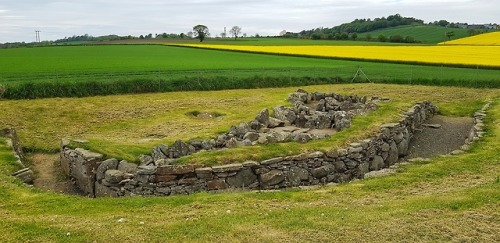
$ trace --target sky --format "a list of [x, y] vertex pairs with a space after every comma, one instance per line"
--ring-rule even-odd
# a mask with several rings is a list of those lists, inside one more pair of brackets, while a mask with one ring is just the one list
[[453, 22], [466, 22], [470, 24], [500, 23], [500, 0], [335, 0], [179, 0], [173, 1], [162, 0], [0, 0], [0, 43], [11, 42], [35, 42], [35, 30], [40, 30], [41, 40], [53, 40], [76, 35], [88, 34], [94, 36], [113, 34], [135, 36], [160, 33], [186, 33], [192, 30], [193, 26], [200, 24], [207, 25], [213, 38], [224, 31], [224, 27], [240, 26], [248, 36], [258, 34], [262, 36], [277, 35], [283, 30], [295, 32], [323, 27], [331, 27], [357, 19], [384, 17], [398, 13], [406, 17], [414, 17], [428, 22], [443, 19]]

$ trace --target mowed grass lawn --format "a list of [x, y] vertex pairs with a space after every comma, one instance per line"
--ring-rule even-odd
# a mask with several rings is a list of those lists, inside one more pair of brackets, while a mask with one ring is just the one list
[[[499, 91], [457, 88], [368, 84], [304, 87], [312, 91], [350, 93], [388, 97], [393, 100], [384, 107], [392, 106], [400, 112], [417, 100], [427, 99], [435, 102], [446, 115], [469, 115], [489, 100], [494, 101], [486, 120], [486, 135], [466, 153], [458, 156], [435, 158], [431, 161], [414, 163], [403, 167], [395, 175], [352, 182], [347, 184], [304, 190], [293, 189], [279, 192], [238, 192], [215, 194], [202, 193], [186, 196], [159, 197], [107, 198], [91, 199], [46, 192], [24, 185], [8, 175], [16, 170], [15, 161], [4, 139], [0, 139], [0, 242], [40, 242], [104, 242], [109, 240], [124, 242], [156, 242], [217, 241], [274, 242], [278, 241], [297, 242], [385, 242], [389, 241], [420, 242], [449, 241], [472, 242], [495, 242], [499, 241], [500, 215], [500, 122]], [[128, 132], [133, 137], [143, 132], [135, 132], [135, 128], [146, 127], [158, 117], [157, 125], [191, 108], [201, 101], [207, 104], [217, 101], [225, 103], [227, 118], [235, 121], [253, 116], [258, 107], [283, 103], [284, 95], [296, 88], [239, 91], [199, 92], [98, 97], [78, 99], [50, 99], [30, 101], [1, 101], [2, 110], [10, 110], [6, 116], [3, 111], [0, 120], [4, 123], [17, 123], [23, 143], [31, 143], [33, 135], [48, 135], [47, 140], [63, 135], [78, 134], [78, 127], [67, 130], [64, 125], [89, 126], [80, 135], [94, 133], [117, 138]], [[185, 123], [179, 122], [168, 126], [186, 129], [185, 137], [190, 134], [189, 127], [204, 130], [205, 124], [198, 121]], [[132, 126], [119, 131], [119, 120], [126, 118]], [[223, 123], [209, 129], [208, 133], [222, 129]], [[44, 133], [42, 126], [59, 134]], [[230, 107], [245, 109], [233, 113]], [[149, 101], [155, 105], [143, 107]], [[356, 134], [355, 129], [346, 131]], [[175, 99], [179, 104], [173, 106]]]

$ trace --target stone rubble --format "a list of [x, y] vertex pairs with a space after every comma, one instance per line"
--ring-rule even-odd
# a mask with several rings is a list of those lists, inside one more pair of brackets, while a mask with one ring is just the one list
[[320, 129], [327, 129], [339, 131], [350, 127], [352, 117], [356, 115], [365, 114], [378, 108], [376, 104], [365, 97], [351, 96], [344, 96], [333, 93], [323, 93], [317, 92], [311, 93], [301, 89], [289, 95], [287, 100], [293, 103], [293, 107], [277, 106], [273, 108], [274, 117], [271, 116], [268, 109], [262, 109], [253, 120], [247, 123], [243, 122], [230, 128], [228, 132], [215, 138], [202, 141], [193, 140], [186, 142], [178, 140], [171, 146], [161, 144], [153, 148], [150, 155], [140, 155], [141, 165], [164, 165], [173, 164], [176, 159], [204, 150], [213, 150], [261, 144], [292, 142], [306, 143], [314, 139], [322, 139], [330, 135], [316, 131]]

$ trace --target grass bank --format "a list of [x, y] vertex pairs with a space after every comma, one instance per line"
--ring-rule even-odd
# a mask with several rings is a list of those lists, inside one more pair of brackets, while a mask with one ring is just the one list
[[[171, 144], [176, 140], [203, 139], [210, 138], [229, 130], [230, 126], [245, 122], [251, 121], [261, 109], [274, 107], [278, 105], [287, 105], [286, 97], [298, 87], [290, 88], [243, 89], [219, 91], [198, 91], [133, 95], [123, 95], [77, 98], [59, 98], [32, 100], [8, 100], [0, 101], [0, 127], [12, 127], [17, 129], [23, 146], [30, 151], [58, 151], [60, 138], [77, 138], [89, 140], [91, 149], [113, 157], [136, 161], [139, 154], [149, 153], [152, 147], [161, 143]], [[353, 127], [329, 140], [310, 143], [303, 146], [295, 143], [260, 146], [200, 154], [185, 158], [185, 163], [204, 163], [241, 161], [247, 159], [263, 159], [279, 154], [298, 153], [316, 149], [326, 150], [331, 146], [338, 146], [376, 129], [382, 123], [396, 120], [399, 112], [405, 110], [417, 101], [430, 100], [439, 106], [444, 114], [462, 116], [468, 116], [481, 107], [485, 101], [499, 96], [499, 89], [475, 89], [451, 87], [416, 86], [376, 84], [338, 84], [332, 85], [302, 86], [308, 91], [334, 92], [346, 95], [387, 96], [391, 102], [381, 104], [380, 109], [371, 115], [354, 120]], [[193, 112], [222, 113], [222, 117], [210, 119], [200, 119], [188, 114]]]

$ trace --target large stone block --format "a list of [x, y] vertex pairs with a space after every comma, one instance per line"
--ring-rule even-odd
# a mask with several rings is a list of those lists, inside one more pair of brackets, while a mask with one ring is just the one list
[[114, 159], [109, 159], [102, 162], [101, 162], [96, 171], [96, 180], [100, 182], [105, 176], [105, 172], [108, 170], [116, 170], [118, 167], [118, 160], [113, 158]]
[[194, 172], [194, 167], [191, 165], [165, 165], [167, 166], [163, 166], [157, 167], [156, 175], [168, 175], [170, 174], [177, 175], [192, 173]]
[[260, 180], [262, 184], [264, 187], [276, 185], [284, 181], [285, 177], [283, 171], [279, 170], [272, 170], [268, 172], [263, 174], [258, 175], [260, 176]]
[[210, 190], [220, 190], [225, 189], [227, 188], [227, 184], [226, 184], [224, 179], [217, 179], [219, 180], [215, 180], [207, 181], [207, 189]]
[[227, 184], [232, 187], [240, 188], [245, 187], [249, 185], [254, 183], [257, 179], [257, 175], [253, 173], [251, 169], [249, 168], [250, 169], [245, 169], [240, 171], [234, 176], [228, 177], [226, 180]]
[[214, 166], [212, 167], [212, 171], [216, 173], [230, 172], [242, 170], [243, 166], [242, 164], [228, 164], [226, 165]]

